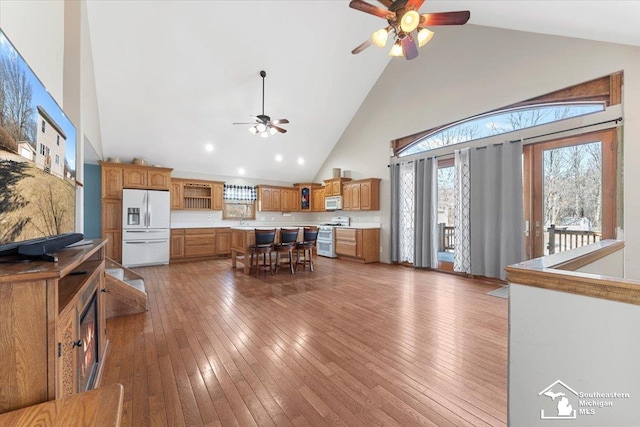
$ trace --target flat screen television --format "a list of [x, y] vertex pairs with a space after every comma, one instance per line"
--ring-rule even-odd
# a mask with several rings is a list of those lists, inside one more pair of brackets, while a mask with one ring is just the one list
[[62, 244], [60, 239], [70, 243], [69, 235], [75, 234], [76, 173], [76, 150], [77, 140], [75, 127], [1, 29], [0, 30], [0, 253], [6, 252], [18, 243], [36, 242], [40, 239], [48, 240], [50, 251], [56, 248], [56, 242]]

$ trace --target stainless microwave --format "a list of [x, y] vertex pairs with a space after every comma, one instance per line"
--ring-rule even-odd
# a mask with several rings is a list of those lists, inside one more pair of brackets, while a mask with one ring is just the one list
[[330, 211], [337, 210], [341, 210], [342, 208], [342, 196], [328, 196], [330, 197], [325, 197], [325, 210]]

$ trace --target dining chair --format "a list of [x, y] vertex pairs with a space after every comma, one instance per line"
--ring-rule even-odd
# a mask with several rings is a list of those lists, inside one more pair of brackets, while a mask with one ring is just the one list
[[[255, 229], [255, 244], [250, 246], [250, 272], [253, 267], [255, 257], [256, 278], [260, 270], [265, 271], [272, 271], [271, 256], [274, 244], [276, 233], [276, 228], [273, 229]], [[263, 258], [261, 266], [260, 262], [260, 254]]]

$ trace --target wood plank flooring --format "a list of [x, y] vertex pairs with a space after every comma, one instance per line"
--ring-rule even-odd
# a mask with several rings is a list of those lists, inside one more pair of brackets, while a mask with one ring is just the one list
[[497, 284], [465, 279], [447, 274], [381, 264], [363, 264], [317, 257], [315, 272], [305, 271], [292, 275], [282, 269], [277, 275], [246, 276], [241, 269], [232, 269], [230, 260], [194, 262], [136, 269], [145, 279], [151, 309], [145, 313], [110, 319], [106, 325], [110, 347], [101, 384], [120, 383], [125, 386], [123, 426], [311, 426], [332, 425], [355, 426], [506, 426], [507, 327], [507, 300], [486, 295]]

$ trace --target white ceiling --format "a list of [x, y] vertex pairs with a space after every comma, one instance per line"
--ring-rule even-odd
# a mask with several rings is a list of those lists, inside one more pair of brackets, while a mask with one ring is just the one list
[[[238, 177], [239, 168], [245, 168], [244, 177], [291, 183], [309, 181], [314, 177], [389, 61], [387, 54], [373, 47], [356, 56], [349, 52], [385, 23], [382, 19], [350, 9], [346, 0], [250, 1], [166, 1], [88, 1], [88, 10], [104, 158], [117, 156], [126, 162], [136, 156], [183, 173]], [[470, 24], [568, 36], [640, 46], [640, 1], [432, 1], [426, 0], [420, 12], [471, 10]], [[265, 139], [248, 133], [248, 127], [231, 123], [252, 121], [249, 116], [261, 113], [262, 80], [258, 74], [265, 69], [265, 113], [273, 118], [289, 118], [288, 132]], [[206, 143], [214, 146], [214, 152], [205, 151]], [[274, 159], [278, 153], [284, 158], [280, 163]]]

